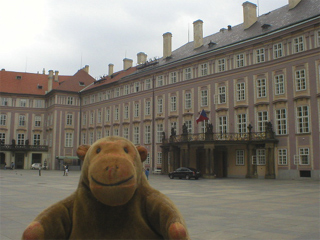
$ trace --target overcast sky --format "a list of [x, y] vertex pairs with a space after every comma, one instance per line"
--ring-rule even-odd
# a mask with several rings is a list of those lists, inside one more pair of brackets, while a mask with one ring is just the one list
[[[210, 35], [229, 25], [237, 25], [243, 23], [243, 11], [242, 4], [246, 0], [9, 0], [0, 0], [0, 69], [4, 68], [8, 71], [27, 72], [35, 73], [40, 72], [45, 68], [46, 74], [50, 70], [58, 70], [60, 75], [72, 75], [86, 65], [90, 66], [89, 74], [95, 78], [108, 74], [108, 67], [109, 63], [114, 63], [114, 71], [123, 70], [123, 58], [131, 58], [135, 66], [137, 61], [137, 53], [142, 52], [146, 53], [148, 58], [162, 57], [163, 33], [172, 32], [172, 50], [176, 49], [189, 41], [193, 41], [193, 22], [199, 19], [203, 20], [203, 28], [204, 36]], [[261, 15], [288, 4], [288, 0], [252, 0], [251, 2], [258, 5], [257, 13]]]

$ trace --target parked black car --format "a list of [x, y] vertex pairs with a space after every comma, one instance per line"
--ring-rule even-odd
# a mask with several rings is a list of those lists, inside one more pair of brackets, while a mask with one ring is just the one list
[[168, 175], [170, 179], [174, 179], [172, 178], [177, 177], [180, 179], [183, 178], [187, 179], [194, 178], [197, 180], [200, 176], [200, 171], [197, 170], [193, 168], [181, 167], [170, 173]]

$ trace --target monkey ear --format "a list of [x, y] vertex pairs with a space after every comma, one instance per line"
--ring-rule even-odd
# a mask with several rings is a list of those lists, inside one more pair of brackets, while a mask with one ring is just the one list
[[90, 145], [80, 145], [77, 150], [76, 152], [78, 157], [83, 161], [87, 152], [90, 147]]
[[145, 147], [141, 146], [138, 146], [136, 147], [140, 155], [141, 161], [142, 162], [144, 162], [147, 158], [147, 149]]

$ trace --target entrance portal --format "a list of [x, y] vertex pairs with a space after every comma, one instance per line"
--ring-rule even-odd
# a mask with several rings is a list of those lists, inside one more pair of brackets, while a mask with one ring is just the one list
[[24, 153], [15, 153], [15, 168], [18, 169], [24, 169]]

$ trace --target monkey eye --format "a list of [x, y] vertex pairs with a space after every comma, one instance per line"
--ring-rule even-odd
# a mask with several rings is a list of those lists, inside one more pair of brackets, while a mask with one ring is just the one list
[[124, 147], [124, 150], [127, 154], [129, 151], [127, 147]]
[[101, 149], [100, 147], [96, 149], [96, 153], [100, 153]]

